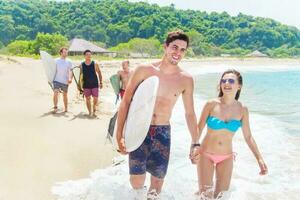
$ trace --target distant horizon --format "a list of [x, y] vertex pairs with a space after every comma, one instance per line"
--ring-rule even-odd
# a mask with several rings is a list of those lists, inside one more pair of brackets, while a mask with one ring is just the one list
[[256, 17], [269, 18], [289, 26], [293, 26], [300, 30], [300, 12], [297, 10], [300, 6], [300, 1], [294, 0], [287, 0], [283, 4], [281, 0], [266, 0], [262, 1], [258, 0], [187, 0], [185, 1], [179, 0], [128, 0], [131, 2], [146, 2], [150, 4], [156, 4], [160, 6], [169, 6], [174, 3], [176, 9], [180, 9], [187, 10], [187, 9], [200, 11], [209, 13], [214, 12], [221, 13], [225, 11], [232, 16], [236, 16], [240, 13], [251, 16]]

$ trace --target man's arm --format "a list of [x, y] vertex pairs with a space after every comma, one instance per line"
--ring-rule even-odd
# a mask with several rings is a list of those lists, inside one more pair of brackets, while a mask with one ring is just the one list
[[70, 62], [69, 71], [68, 69], [69, 76], [67, 77], [69, 77], [68, 84], [71, 84], [72, 83], [73, 75], [72, 71], [73, 67], [72, 63], [71, 62], [72, 61], [68, 61]]
[[193, 95], [194, 85], [193, 79], [192, 77], [188, 77], [187, 84], [186, 88], [183, 93], [182, 96], [183, 101], [185, 110], [185, 116], [189, 131], [191, 135], [192, 140], [192, 144], [196, 144], [199, 143], [199, 138], [197, 128], [197, 121], [195, 112], [194, 107]]
[[95, 68], [96, 72], [98, 75], [98, 77], [101, 90], [103, 86], [103, 84], [102, 80], [103, 80], [102, 78], [102, 74], [98, 64], [99, 63], [95, 63]]
[[197, 121], [195, 112], [194, 107], [193, 95], [194, 89], [194, 82], [192, 77], [188, 77], [187, 84], [185, 89], [182, 95], [185, 111], [185, 116], [189, 131], [190, 132], [192, 141], [191, 140], [190, 154], [190, 158], [193, 164], [195, 164], [197, 159], [198, 159], [197, 152], [195, 147], [199, 146], [199, 136], [197, 128]]
[[127, 117], [128, 112], [130, 103], [131, 103], [132, 97], [135, 91], [138, 86], [147, 76], [147, 72], [145, 67], [140, 66], [134, 70], [133, 74], [130, 78], [123, 98], [120, 104], [117, 120], [117, 140], [120, 152], [123, 154], [126, 154], [126, 150], [122, 133], [123, 133], [123, 129], [125, 121]]

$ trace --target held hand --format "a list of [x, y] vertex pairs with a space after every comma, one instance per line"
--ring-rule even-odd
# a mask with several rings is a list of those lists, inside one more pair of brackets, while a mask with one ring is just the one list
[[125, 142], [124, 138], [121, 138], [118, 142], [118, 146], [119, 150], [117, 150], [120, 154], [124, 155], [128, 154], [126, 151]]
[[71, 84], [72, 83], [72, 79], [69, 79], [68, 82], [68, 84]]
[[191, 146], [190, 151], [189, 157], [192, 163], [192, 164], [196, 164], [199, 160], [201, 155], [201, 152], [202, 150], [200, 146]]
[[263, 160], [259, 160], [258, 162], [260, 169], [260, 173], [258, 174], [262, 175], [266, 175], [268, 173], [268, 169], [264, 161]]

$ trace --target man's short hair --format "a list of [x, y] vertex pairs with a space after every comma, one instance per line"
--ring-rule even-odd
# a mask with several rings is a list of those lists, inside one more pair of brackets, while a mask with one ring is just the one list
[[126, 63], [130, 64], [129, 63], [129, 60], [124, 60], [122, 63], [122, 65]]
[[167, 46], [172, 42], [176, 40], [182, 40], [187, 42], [187, 48], [189, 45], [189, 39], [188, 35], [183, 32], [179, 30], [177, 31], [169, 32], [166, 39], [165, 43]]
[[62, 54], [63, 50], [69, 51], [68, 50], [66, 47], [63, 47], [59, 50], [59, 54]]
[[92, 51], [88, 49], [84, 51], [83, 54], [84, 55], [86, 55], [86, 53], [92, 53]]

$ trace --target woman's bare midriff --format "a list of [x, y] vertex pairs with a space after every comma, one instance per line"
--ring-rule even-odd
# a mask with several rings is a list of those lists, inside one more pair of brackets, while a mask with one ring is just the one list
[[203, 150], [203, 151], [211, 153], [220, 154], [227, 154], [232, 153], [232, 143], [233, 133], [229, 131], [223, 130], [212, 130], [208, 129], [207, 133], [201, 145]]

